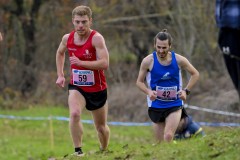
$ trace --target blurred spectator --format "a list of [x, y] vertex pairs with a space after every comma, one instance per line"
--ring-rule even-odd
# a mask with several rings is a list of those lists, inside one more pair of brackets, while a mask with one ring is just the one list
[[216, 5], [215, 16], [217, 25], [219, 28], [219, 32], [218, 43], [221, 50], [223, 54], [224, 60], [228, 71], [236, 89], [237, 89], [239, 97], [239, 101], [240, 99], [240, 0], [216, 0]]
[[193, 137], [203, 137], [205, 136], [205, 132], [204, 132], [202, 127], [197, 123], [194, 121], [193, 121], [192, 117], [188, 115], [188, 116], [182, 119], [181, 120], [175, 133], [174, 139], [177, 140], [187, 139]]

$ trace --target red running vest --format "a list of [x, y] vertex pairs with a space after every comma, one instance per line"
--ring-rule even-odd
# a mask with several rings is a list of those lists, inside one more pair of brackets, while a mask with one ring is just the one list
[[[78, 86], [81, 89], [86, 92], [96, 92], [101, 91], [107, 88], [106, 79], [104, 74], [104, 70], [92, 70], [74, 65], [71, 65], [71, 77], [70, 84]], [[94, 30], [93, 30], [90, 35], [86, 42], [82, 45], [78, 45], [74, 44], [74, 35], [75, 31], [72, 31], [69, 36], [67, 43], [67, 47], [69, 54], [69, 58], [73, 54], [81, 60], [84, 61], [96, 61], [97, 59], [96, 50], [94, 46], [93, 48], [92, 42], [92, 38], [95, 33], [98, 33]]]

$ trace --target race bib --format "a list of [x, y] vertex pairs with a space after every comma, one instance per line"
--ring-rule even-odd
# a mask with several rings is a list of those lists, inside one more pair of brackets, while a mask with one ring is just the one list
[[95, 84], [94, 77], [94, 72], [90, 70], [82, 70], [72, 69], [73, 79], [73, 85], [82, 86], [91, 86]]
[[157, 99], [164, 101], [172, 101], [177, 99], [177, 86], [169, 87], [164, 87], [158, 86], [156, 87], [157, 95]]

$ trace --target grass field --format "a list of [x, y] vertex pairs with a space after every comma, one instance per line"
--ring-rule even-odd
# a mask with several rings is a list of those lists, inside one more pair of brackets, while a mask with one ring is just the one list
[[[210, 159], [223, 160], [240, 160], [240, 128], [219, 127], [215, 128], [203, 127], [207, 135], [205, 138], [194, 138], [174, 143], [164, 143], [153, 146], [154, 140], [152, 133], [152, 128], [149, 126], [137, 126], [133, 127], [123, 126], [110, 126], [111, 132], [111, 138], [108, 152], [100, 153], [98, 147], [97, 135], [92, 124], [84, 124], [83, 150], [85, 153], [85, 157], [77, 158], [69, 155], [73, 152], [73, 148], [68, 128], [68, 121], [50, 120], [18, 120], [2, 118], [0, 120], [0, 160], [75, 160], [79, 159], [86, 160], [167, 160], [206, 160]], [[24, 110], [16, 111], [0, 111], [0, 114], [8, 115], [37, 117], [60, 116], [68, 117], [68, 109], [61, 107], [35, 107]], [[91, 117], [87, 111], [82, 119], [91, 119]]]

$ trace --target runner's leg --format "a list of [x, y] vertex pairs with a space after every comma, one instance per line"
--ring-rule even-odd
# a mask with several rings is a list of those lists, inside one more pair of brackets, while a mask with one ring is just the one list
[[80, 147], [82, 146], [82, 142], [83, 128], [82, 124], [80, 120], [80, 117], [82, 113], [82, 109], [86, 106], [86, 102], [84, 97], [78, 92], [80, 91], [74, 90], [69, 90], [69, 99], [68, 97], [69, 111], [70, 117], [69, 126], [72, 138], [73, 143], [75, 148]]
[[180, 109], [178, 110], [173, 112], [169, 114], [165, 121], [164, 139], [165, 141], [169, 142], [173, 140], [174, 136], [174, 135], [179, 124], [182, 112], [182, 110]]
[[164, 139], [164, 131], [165, 123], [161, 122], [157, 123], [153, 123], [153, 128], [155, 137], [157, 141], [157, 143], [161, 143]]
[[109, 142], [110, 132], [110, 130], [107, 124], [108, 105], [107, 101], [104, 106], [96, 110], [93, 110], [92, 113], [93, 118], [96, 130], [97, 130], [99, 140], [100, 144], [100, 149], [102, 150], [106, 150], [108, 146]]

